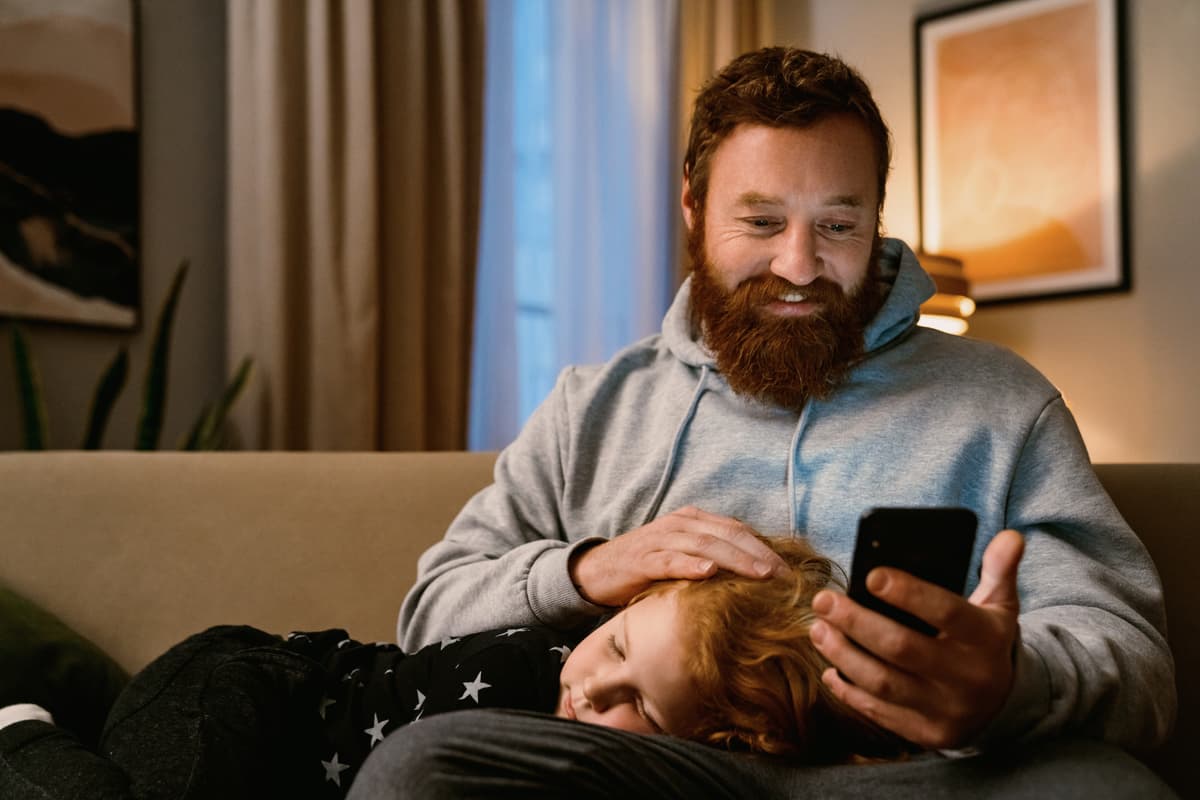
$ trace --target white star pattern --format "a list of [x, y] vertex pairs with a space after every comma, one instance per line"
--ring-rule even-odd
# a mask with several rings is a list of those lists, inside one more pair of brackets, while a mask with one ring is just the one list
[[440, 649], [443, 650], [451, 644], [452, 644], [461, 640], [457, 637], [448, 637], [440, 641]]
[[426, 699], [426, 696], [419, 690], [417, 690], [417, 704], [413, 708], [413, 710], [421, 710]]
[[464, 694], [457, 699], [461, 700], [470, 697], [478, 704], [480, 702], [479, 693], [482, 689], [489, 688], [491, 685], [482, 681], [482, 674], [480, 671], [472, 682], [464, 682]]
[[340, 789], [340, 773], [349, 768], [350, 765], [340, 764], [338, 760], [338, 754], [335, 752], [331, 761], [322, 761], [321, 763], [325, 770], [325, 780], [334, 782]]
[[378, 742], [382, 742], [384, 738], [383, 733], [383, 729], [390, 720], [386, 719], [382, 721], [379, 720], [377, 714], [373, 714], [374, 726], [363, 731], [371, 737], [370, 742], [370, 747], [373, 748]]
[[558, 652], [560, 655], [560, 663], [565, 663], [572, 651], [571, 647], [564, 645], [562, 646], [549, 648], [553, 652]]
[[322, 697], [319, 706], [319, 713], [322, 719], [326, 719], [326, 712], [328, 707], [336, 703], [338, 700], [327, 697]]
[[521, 632], [525, 632], [531, 630], [528, 628], [511, 628], [501, 633], [497, 634], [497, 638], [510, 637], [515, 634]]

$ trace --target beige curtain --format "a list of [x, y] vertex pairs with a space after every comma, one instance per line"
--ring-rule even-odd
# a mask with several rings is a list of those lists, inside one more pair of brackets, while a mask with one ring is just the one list
[[317, 450], [452, 449], [464, 444], [482, 105], [483, 1], [391, 0], [229, 0], [229, 154], [228, 355], [232, 364], [246, 354], [255, 358], [258, 374], [237, 408], [236, 420], [245, 448]]
[[[774, 0], [680, 0], [678, 39], [679, 62], [677, 104], [678, 134], [676, 140], [677, 156], [675, 163], [681, 166], [687, 143], [688, 127], [695, 98], [705, 81], [714, 73], [738, 55], [773, 43]], [[686, 230], [681, 218], [678, 225], [680, 264], [680, 280], [689, 270], [685, 242]], [[800, 2], [800, 0], [779, 0], [783, 2]]]

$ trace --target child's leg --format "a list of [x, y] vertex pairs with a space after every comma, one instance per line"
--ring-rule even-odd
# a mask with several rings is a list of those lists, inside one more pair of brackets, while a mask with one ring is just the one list
[[220, 627], [196, 635], [170, 651], [137, 676], [112, 709], [100, 743], [100, 752], [127, 770], [135, 798], [252, 798], [289, 795], [290, 784], [305, 785], [294, 772], [295, 751], [317, 725], [305, 726], [302, 714], [316, 708], [325, 673], [313, 661], [286, 650], [278, 637], [247, 627]]
[[132, 680], [112, 708], [97, 754], [86, 749], [67, 732], [44, 722], [19, 722], [0, 730], [0, 797], [85, 800], [240, 798], [309, 795], [288, 791], [293, 779], [294, 744], [305, 740], [296, 709], [315, 708], [325, 674], [312, 661], [282, 648], [280, 639], [255, 629], [226, 627], [207, 630], [172, 648]]
[[68, 732], [51, 724], [38, 721], [18, 722], [0, 730], [0, 796], [6, 800], [83, 800], [126, 800], [131, 797], [128, 778], [119, 766], [88, 750]]

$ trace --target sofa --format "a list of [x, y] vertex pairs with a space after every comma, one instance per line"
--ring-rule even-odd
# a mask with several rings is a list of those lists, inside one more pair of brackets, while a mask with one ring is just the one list
[[[187, 634], [218, 623], [245, 623], [275, 632], [343, 626], [362, 641], [394, 641], [397, 608], [414, 579], [418, 555], [440, 537], [466, 499], [490, 482], [494, 453], [142, 453], [106, 452], [0, 453], [0, 583], [51, 613], [132, 672]], [[1180, 701], [1178, 723], [1171, 741], [1146, 759], [1184, 797], [1198, 795], [1187, 761], [1200, 744], [1200, 595], [1191, 585], [1200, 564], [1200, 464], [1104, 464], [1096, 470], [1120, 509], [1149, 550], [1163, 578]]]

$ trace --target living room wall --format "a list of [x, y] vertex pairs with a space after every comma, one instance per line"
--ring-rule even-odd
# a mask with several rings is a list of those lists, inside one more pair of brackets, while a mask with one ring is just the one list
[[[973, 319], [970, 335], [1008, 345], [1034, 363], [1060, 387], [1079, 420], [1093, 458], [1098, 461], [1200, 461], [1200, 428], [1193, 415], [1200, 393], [1199, 316], [1191, 306], [1200, 298], [1200, 271], [1194, 268], [1192, 233], [1200, 219], [1200, 49], [1200, 4], [1192, 0], [1142, 0], [1128, 3], [1127, 70], [1133, 291], [1126, 293], [982, 308]], [[114, 414], [106, 444], [113, 447], [132, 444], [144, 364], [154, 316], [179, 259], [190, 258], [192, 267], [177, 316], [164, 445], [170, 446], [224, 381], [225, 237], [225, 4], [206, 0], [172, 0], [141, 4], [141, 128], [143, 139], [142, 328], [133, 335], [41, 324], [26, 326], [42, 370], [54, 447], [74, 447], [82, 434], [91, 391], [101, 370], [121, 342], [129, 340], [132, 359], [130, 382]], [[950, 0], [778, 0], [773, 20], [777, 41], [837, 52], [862, 71], [877, 95], [895, 136], [895, 162], [889, 189], [886, 225], [892, 235], [916, 241], [916, 152], [912, 25], [918, 14], [960, 4]], [[21, 446], [7, 341], [0, 348], [0, 450]]]
[[[969, 335], [1001, 343], [1023, 355], [1059, 386], [1079, 422], [1093, 461], [1200, 461], [1200, 426], [1195, 419], [1200, 393], [1200, 312], [1200, 269], [1196, 269], [1195, 235], [1200, 215], [1200, 83], [1200, 4], [1193, 0], [1142, 0], [1127, 3], [1127, 105], [1132, 292], [984, 307], [972, 319]], [[917, 242], [916, 136], [912, 22], [921, 14], [963, 4], [925, 0], [811, 0], [777, 3], [774, 28], [778, 41], [836, 53], [860, 69], [875, 93], [894, 136], [894, 167], [889, 186], [885, 222], [890, 235]]]
[[[129, 449], [133, 444], [144, 370], [157, 313], [178, 263], [186, 257], [192, 263], [176, 316], [163, 447], [172, 447], [206, 402], [220, 392], [224, 377], [225, 239], [225, 4], [209, 0], [173, 0], [140, 3], [140, 125], [142, 140], [141, 191], [141, 282], [142, 324], [134, 334], [32, 322], [23, 325], [39, 366], [48, 408], [51, 447], [78, 447], [83, 435], [92, 391], [102, 371], [122, 342], [129, 342], [131, 363], [128, 382], [110, 422], [105, 446]], [[7, 329], [0, 350], [0, 450], [22, 447]]]

